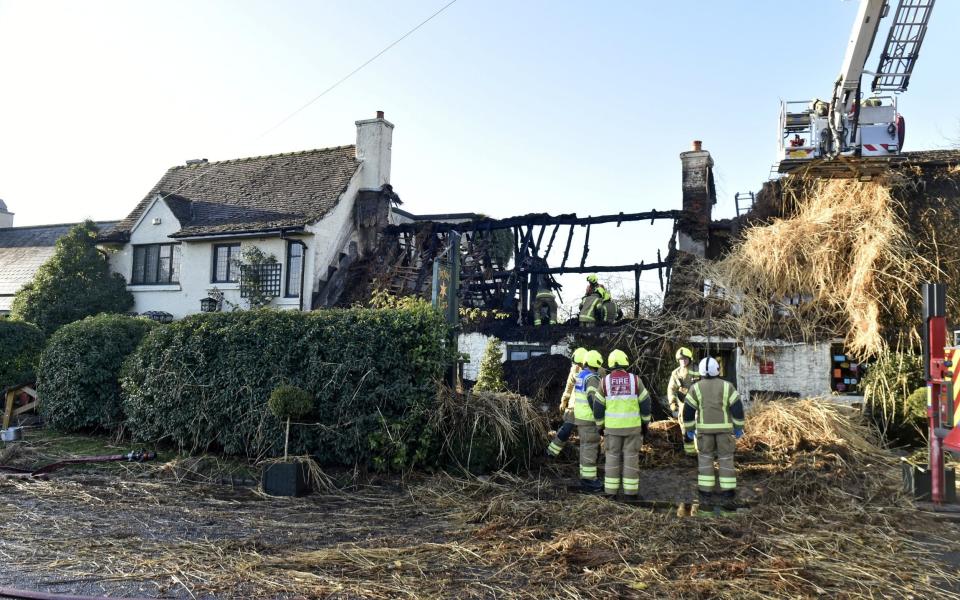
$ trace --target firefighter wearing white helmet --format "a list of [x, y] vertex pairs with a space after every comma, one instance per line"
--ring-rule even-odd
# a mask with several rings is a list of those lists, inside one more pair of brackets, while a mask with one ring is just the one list
[[650, 396], [637, 375], [627, 372], [629, 361], [627, 356], [622, 350], [613, 350], [608, 357], [608, 366], [612, 371], [602, 379], [601, 392], [605, 400], [605, 451], [604, 492], [611, 497], [617, 495], [622, 487], [624, 497], [637, 498], [639, 494], [639, 453], [651, 416]]
[[687, 393], [692, 384], [700, 379], [700, 375], [692, 367], [694, 356], [693, 352], [687, 347], [682, 347], [676, 351], [676, 359], [680, 365], [671, 373], [667, 389], [667, 398], [672, 416], [680, 423], [684, 438], [684, 451], [687, 456], [695, 457], [697, 453], [695, 442], [686, 438], [683, 426], [683, 419], [680, 414]]
[[603, 361], [602, 355], [597, 350], [589, 350], [583, 368], [578, 375], [574, 389], [574, 420], [579, 432], [580, 444], [580, 471], [581, 487], [584, 491], [597, 492], [603, 488], [597, 477], [597, 461], [601, 436], [600, 431], [604, 424], [605, 400], [600, 390], [601, 379], [598, 373]]
[[560, 410], [563, 415], [564, 423], [558, 430], [556, 435], [547, 448], [548, 455], [552, 457], [558, 456], [562, 450], [572, 431], [575, 424], [574, 415], [574, 406], [571, 402], [578, 375], [581, 371], [588, 352], [587, 348], [579, 347], [573, 353], [571, 366], [564, 391], [560, 403]]
[[[725, 500], [733, 500], [736, 490], [736, 472], [734, 462], [735, 440], [742, 436], [744, 424], [744, 409], [733, 384], [719, 378], [719, 365], [715, 358], [707, 357], [699, 362], [699, 372], [703, 378], [691, 386], [685, 400], [683, 412], [684, 426], [688, 440], [696, 436], [699, 453], [698, 468], [698, 489], [702, 498], [706, 498], [718, 488]], [[718, 462], [715, 473], [714, 461]]]

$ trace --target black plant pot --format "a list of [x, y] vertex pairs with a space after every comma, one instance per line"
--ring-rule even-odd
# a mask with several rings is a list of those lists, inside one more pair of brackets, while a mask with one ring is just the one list
[[[932, 490], [931, 474], [926, 464], [917, 466], [901, 461], [904, 491], [910, 494], [917, 500], [930, 501]], [[954, 468], [945, 468], [945, 478], [944, 501], [948, 503], [956, 503], [957, 499], [956, 490], [956, 474]]]
[[310, 492], [307, 464], [302, 462], [276, 463], [268, 465], [263, 473], [262, 486], [265, 493], [276, 496], [303, 496]]

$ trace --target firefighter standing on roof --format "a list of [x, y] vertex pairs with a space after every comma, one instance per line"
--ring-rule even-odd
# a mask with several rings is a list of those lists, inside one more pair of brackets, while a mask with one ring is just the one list
[[697, 452], [695, 442], [685, 437], [684, 420], [680, 414], [683, 409], [685, 397], [690, 387], [700, 379], [700, 375], [692, 366], [694, 357], [693, 353], [689, 348], [681, 347], [675, 355], [679, 365], [671, 374], [667, 389], [667, 396], [672, 417], [680, 423], [682, 432], [684, 436], [684, 453], [689, 456], [696, 456]]
[[558, 456], [562, 450], [572, 431], [575, 424], [574, 413], [574, 404], [570, 402], [573, 398], [574, 389], [577, 382], [577, 376], [581, 371], [588, 352], [586, 348], [580, 347], [573, 352], [572, 363], [568, 376], [566, 385], [560, 403], [560, 410], [563, 415], [564, 423], [558, 430], [556, 435], [547, 448], [548, 455], [554, 457]]
[[574, 416], [580, 439], [580, 470], [581, 488], [585, 491], [593, 492], [600, 491], [603, 487], [597, 478], [597, 462], [601, 437], [600, 431], [604, 425], [605, 400], [600, 390], [601, 379], [597, 372], [602, 364], [603, 357], [597, 350], [591, 350], [586, 354], [584, 369], [578, 374], [574, 390]]
[[604, 424], [605, 428], [605, 451], [604, 492], [610, 496], [615, 496], [622, 486], [624, 496], [636, 498], [639, 494], [639, 453], [651, 416], [650, 396], [637, 375], [626, 372], [629, 363], [627, 355], [622, 350], [613, 350], [608, 357], [608, 366], [612, 371], [602, 379], [601, 392], [605, 400]]
[[[693, 384], [686, 395], [683, 411], [684, 426], [688, 440], [696, 436], [699, 454], [698, 471], [698, 488], [701, 499], [708, 499], [718, 486], [724, 499], [733, 500], [736, 492], [736, 472], [734, 463], [735, 439], [742, 437], [744, 424], [744, 409], [733, 384], [719, 378], [719, 364], [713, 357], [706, 357], [699, 363], [699, 371], [703, 379]], [[715, 474], [714, 465], [716, 459], [718, 469]]]

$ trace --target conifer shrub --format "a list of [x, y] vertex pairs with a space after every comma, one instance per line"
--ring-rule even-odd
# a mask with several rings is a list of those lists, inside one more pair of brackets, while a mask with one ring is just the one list
[[140, 441], [166, 440], [189, 451], [215, 449], [227, 454], [261, 458], [282, 453], [285, 423], [268, 409], [268, 397], [281, 384], [299, 387], [313, 397], [313, 408], [290, 434], [290, 454], [310, 454], [324, 465], [361, 465], [379, 468], [404, 468], [436, 459], [431, 452], [433, 438], [425, 433], [437, 382], [452, 361], [448, 328], [441, 315], [423, 302], [404, 309], [337, 309], [308, 312], [259, 310], [194, 315], [150, 332], [126, 364], [122, 380], [129, 431]]
[[38, 373], [38, 394], [41, 399], [40, 411], [47, 424], [56, 429], [64, 431], [102, 430], [110, 431], [118, 429], [124, 420], [119, 377], [124, 360], [132, 353], [147, 332], [158, 325], [147, 318], [110, 314], [101, 314], [62, 326], [52, 335], [46, 348], [42, 353]]
[[35, 373], [39, 358], [44, 345], [45, 337], [42, 331], [36, 326], [30, 323], [15, 320], [1, 319], [0, 324], [0, 390], [10, 386], [31, 382], [35, 379]]
[[502, 392], [506, 391], [506, 387], [502, 357], [502, 353], [500, 348], [501, 340], [493, 336], [488, 342], [479, 366], [477, 381], [473, 389], [477, 391]]

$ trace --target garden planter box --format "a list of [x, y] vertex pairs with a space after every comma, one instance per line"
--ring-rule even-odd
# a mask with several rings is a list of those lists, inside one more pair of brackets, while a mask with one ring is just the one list
[[306, 463], [297, 462], [295, 463], [275, 463], [267, 466], [263, 473], [262, 486], [265, 493], [276, 496], [301, 496], [310, 493], [309, 477]]
[[[931, 474], [926, 465], [920, 465], [916, 466], [906, 462], [901, 462], [904, 488], [907, 493], [911, 494], [914, 499], [929, 501], [931, 497]], [[954, 469], [948, 467], [945, 471], [945, 481], [944, 500], [949, 503], [956, 503], [956, 481]]]

